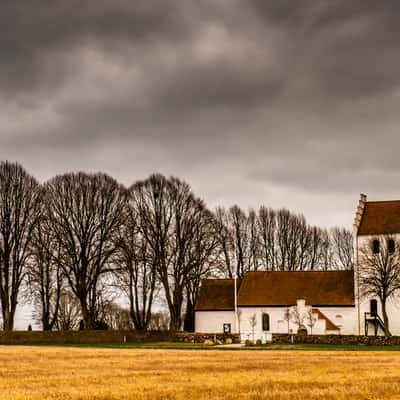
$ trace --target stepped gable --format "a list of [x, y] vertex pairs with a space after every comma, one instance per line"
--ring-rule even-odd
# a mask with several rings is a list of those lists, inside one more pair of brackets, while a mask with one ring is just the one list
[[358, 235], [368, 235], [391, 234], [400, 233], [400, 200], [395, 200], [391, 201], [369, 201], [365, 202], [362, 217], [358, 229]]
[[315, 306], [354, 306], [354, 280], [353, 271], [285, 271], [283, 272], [250, 272], [246, 273], [240, 288], [238, 296], [238, 306], [284, 306], [295, 305], [298, 299], [304, 299], [307, 304]]

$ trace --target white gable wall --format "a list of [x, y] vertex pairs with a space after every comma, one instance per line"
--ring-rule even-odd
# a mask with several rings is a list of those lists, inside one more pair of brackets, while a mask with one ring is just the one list
[[196, 332], [203, 333], [223, 333], [223, 323], [231, 323], [231, 332], [234, 333], [235, 329], [235, 324], [234, 311], [195, 311], [195, 328]]

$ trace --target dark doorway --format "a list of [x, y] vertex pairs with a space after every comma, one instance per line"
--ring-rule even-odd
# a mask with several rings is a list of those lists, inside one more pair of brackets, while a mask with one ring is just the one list
[[231, 334], [231, 324], [229, 323], [224, 323], [223, 326], [223, 333], [226, 334]]
[[372, 299], [371, 301], [370, 299], [370, 312], [371, 316], [377, 316], [377, 301], [376, 299]]

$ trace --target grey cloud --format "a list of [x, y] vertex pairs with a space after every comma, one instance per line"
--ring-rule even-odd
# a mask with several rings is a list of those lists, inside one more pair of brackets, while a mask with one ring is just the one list
[[126, 1], [18, 1], [3, 1], [0, 16], [0, 158], [17, 158], [42, 179], [70, 169], [105, 170], [126, 184], [155, 171], [180, 175], [191, 183], [210, 204], [239, 202], [243, 206], [263, 203], [298, 208], [296, 204], [325, 224], [349, 214], [349, 210], [331, 208], [332, 219], [324, 219], [324, 213], [313, 209], [324, 197], [335, 198], [332, 204], [348, 204], [359, 189], [387, 196], [396, 195], [393, 184], [398, 178], [398, 109], [400, 82], [399, 63], [400, 26], [397, 21], [400, 5], [397, 1], [293, 0], [172, 0]]

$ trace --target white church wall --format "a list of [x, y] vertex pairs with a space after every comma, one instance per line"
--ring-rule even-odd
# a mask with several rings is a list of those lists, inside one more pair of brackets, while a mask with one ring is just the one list
[[[262, 330], [262, 314], [265, 313], [269, 314], [270, 330], [269, 332], [278, 333], [288, 333], [288, 326], [287, 321], [284, 320], [285, 307], [240, 307], [239, 310], [239, 324], [241, 336], [243, 340], [247, 339], [254, 340], [260, 339], [265, 340], [266, 332]], [[254, 339], [253, 336], [253, 330], [250, 321], [254, 314], [256, 317], [256, 324], [254, 327]], [[294, 325], [290, 323], [289, 329], [294, 329]]]
[[[288, 323], [284, 318], [287, 307], [241, 307], [240, 320], [240, 332], [243, 339], [248, 339], [253, 340], [253, 333], [250, 321], [253, 315], [256, 315], [256, 325], [254, 328], [254, 340], [265, 338], [266, 332], [262, 330], [262, 314], [265, 313], [269, 314], [270, 322], [270, 333], [281, 333], [285, 334], [289, 332], [297, 333], [298, 326], [292, 320]], [[336, 325], [340, 328], [340, 331], [333, 331], [328, 333], [354, 334], [355, 307], [320, 307], [319, 310]], [[325, 320], [318, 319], [312, 329], [312, 334], [327, 334]], [[307, 318], [303, 323], [310, 335], [311, 327], [307, 325]], [[306, 313], [310, 306], [305, 304], [301, 312]]]
[[341, 330], [337, 333], [344, 334], [355, 334], [354, 328], [354, 324], [356, 313], [355, 307], [319, 307], [319, 310]]
[[[248, 339], [253, 340], [253, 330], [250, 321], [254, 314], [256, 317], [256, 324], [254, 328], [254, 340], [260, 339], [265, 340], [267, 333], [278, 333], [287, 334], [288, 332], [296, 333], [298, 328], [296, 324], [290, 319], [289, 324], [284, 318], [287, 307], [238, 307], [238, 326], [243, 340]], [[196, 311], [195, 316], [195, 326], [196, 332], [207, 333], [223, 333], [223, 323], [230, 323], [233, 333], [235, 330], [235, 320], [233, 311]], [[354, 334], [355, 307], [319, 307], [320, 311], [336, 325], [340, 328], [340, 331], [333, 331], [328, 333]], [[318, 319], [312, 329], [313, 334], [327, 334], [326, 325], [324, 319]], [[267, 332], [262, 330], [262, 316], [265, 312], [269, 315], [270, 325], [270, 330]], [[302, 304], [302, 312], [305, 314], [311, 305]], [[310, 335], [311, 329], [307, 324], [307, 319], [304, 319], [304, 325]]]
[[235, 328], [235, 324], [234, 311], [195, 311], [195, 328], [196, 332], [205, 333], [223, 333], [223, 323], [231, 323], [231, 332], [234, 333]]

